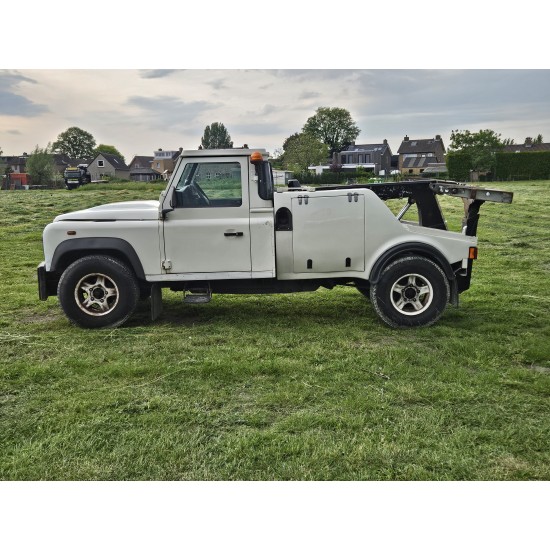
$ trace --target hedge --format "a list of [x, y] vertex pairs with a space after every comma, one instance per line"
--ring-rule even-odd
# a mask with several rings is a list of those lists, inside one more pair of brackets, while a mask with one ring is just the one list
[[520, 180], [543, 179], [550, 179], [550, 152], [533, 152], [511, 153], [496, 153], [496, 170], [495, 179], [500, 180]]
[[457, 181], [470, 181], [470, 172], [472, 164], [471, 157], [469, 154], [461, 153], [449, 153], [446, 158], [446, 162], [448, 170], [448, 175], [449, 179]]
[[[519, 153], [501, 152], [497, 152], [495, 158], [496, 162], [495, 173], [487, 175], [488, 180], [492, 179], [501, 181], [506, 180], [525, 180], [550, 179], [550, 152], [526, 152]], [[458, 181], [470, 181], [470, 171], [472, 167], [470, 155], [465, 153], [448, 153], [446, 161], [450, 179]], [[480, 181], [487, 179], [480, 176]]]

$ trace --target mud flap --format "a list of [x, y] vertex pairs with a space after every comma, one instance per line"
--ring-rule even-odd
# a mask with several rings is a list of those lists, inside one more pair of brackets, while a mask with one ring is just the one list
[[151, 302], [151, 320], [154, 321], [161, 315], [163, 309], [162, 296], [162, 289], [160, 283], [153, 283], [151, 287], [151, 294], [150, 298]]

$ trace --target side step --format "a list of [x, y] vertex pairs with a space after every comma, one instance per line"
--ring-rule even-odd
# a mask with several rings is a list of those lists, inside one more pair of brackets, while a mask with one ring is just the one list
[[202, 304], [210, 302], [212, 297], [212, 293], [210, 287], [206, 288], [189, 288], [184, 291], [184, 295], [183, 302], [185, 303]]

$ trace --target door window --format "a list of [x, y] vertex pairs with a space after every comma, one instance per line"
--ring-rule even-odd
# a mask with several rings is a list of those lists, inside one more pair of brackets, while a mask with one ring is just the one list
[[187, 208], [232, 207], [240, 207], [242, 203], [242, 190], [241, 167], [240, 162], [203, 162], [199, 163], [187, 163], [175, 188], [176, 207]]

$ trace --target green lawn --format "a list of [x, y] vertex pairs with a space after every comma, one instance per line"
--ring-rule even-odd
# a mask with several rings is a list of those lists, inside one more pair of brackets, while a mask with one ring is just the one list
[[[42, 260], [41, 231], [59, 213], [108, 202], [158, 197], [160, 185], [87, 186], [74, 191], [0, 192], [0, 295], [0, 480], [117, 480], [121, 479], [230, 480], [549, 480], [550, 468], [550, 182], [517, 182], [494, 185], [516, 192], [513, 205], [486, 204], [481, 209], [479, 254], [470, 290], [462, 295], [460, 309], [450, 307], [435, 327], [397, 332], [380, 323], [368, 301], [353, 288], [294, 295], [217, 296], [207, 305], [182, 305], [180, 295], [165, 290], [165, 314], [152, 324], [147, 305], [144, 301], [128, 324], [116, 330], [90, 331], [72, 327], [63, 315], [55, 298], [39, 302], [35, 266]], [[443, 205], [454, 228], [462, 215], [461, 202], [446, 197]]]

